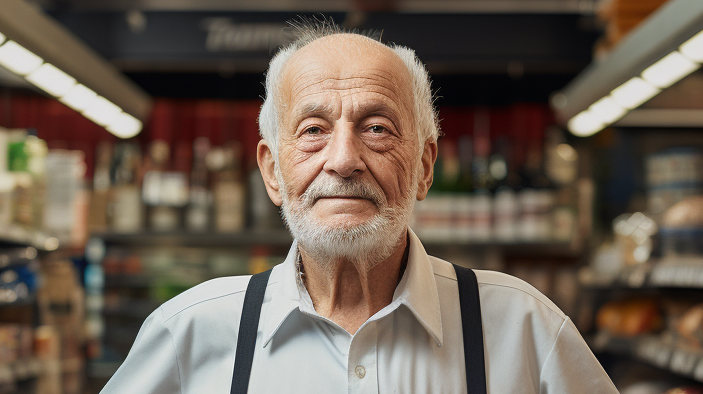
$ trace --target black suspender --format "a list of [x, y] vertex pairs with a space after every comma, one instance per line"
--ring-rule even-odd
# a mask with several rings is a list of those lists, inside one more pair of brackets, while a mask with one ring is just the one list
[[231, 394], [247, 394], [254, 353], [261, 309], [271, 269], [268, 270], [252, 276], [247, 287], [244, 300], [240, 322], [232, 383], [231, 390]]
[[[468, 394], [487, 394], [482, 328], [477, 277], [472, 270], [454, 265], [458, 283], [464, 346], [467, 390]], [[231, 389], [231, 394], [247, 394], [254, 353], [261, 307], [271, 270], [252, 276], [247, 288], [243, 305], [236, 351], [234, 370]]]
[[478, 282], [475, 273], [470, 269], [453, 265], [456, 273], [458, 285], [463, 335], [467, 389], [467, 394], [487, 394], [483, 340], [483, 336], [479, 296]]

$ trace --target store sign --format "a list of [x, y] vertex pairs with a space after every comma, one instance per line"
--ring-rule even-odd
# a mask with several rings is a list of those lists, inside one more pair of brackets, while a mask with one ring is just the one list
[[[314, 18], [314, 14], [286, 12], [148, 11], [143, 12], [142, 28], [135, 29], [126, 21], [124, 12], [78, 12], [67, 10], [56, 10], [50, 14], [103, 56], [133, 70], [179, 70], [220, 71], [221, 62], [226, 62], [241, 71], [263, 72], [276, 49], [291, 42], [295, 29], [288, 26], [287, 21], [300, 21], [301, 17]], [[598, 34], [578, 28], [579, 15], [512, 15], [377, 13], [369, 13], [359, 30], [374, 29], [382, 30], [384, 42], [391, 42], [412, 47], [425, 62], [448, 73], [465, 73], [471, 70], [496, 70], [502, 73], [510, 61], [522, 63], [525, 69], [548, 67], [544, 70], [560, 70], [573, 65], [579, 70], [591, 60], [590, 47]], [[325, 14], [340, 23], [346, 19], [346, 13], [339, 12]], [[441, 37], [453, 37], [449, 41]]]
[[286, 25], [282, 23], [234, 23], [230, 18], [222, 17], [216, 17], [203, 19], [200, 25], [207, 31], [205, 46], [209, 52], [223, 52], [254, 51], [269, 50], [290, 42], [293, 38], [285, 29]]

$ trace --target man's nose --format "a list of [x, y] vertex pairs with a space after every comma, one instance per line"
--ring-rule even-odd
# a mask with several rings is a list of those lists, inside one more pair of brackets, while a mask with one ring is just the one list
[[351, 176], [356, 172], [365, 172], [366, 166], [361, 156], [362, 144], [352, 127], [346, 123], [340, 125], [336, 125], [331, 137], [326, 147], [326, 154], [325, 163], [323, 169], [328, 172], [334, 172], [338, 175], [345, 178]]

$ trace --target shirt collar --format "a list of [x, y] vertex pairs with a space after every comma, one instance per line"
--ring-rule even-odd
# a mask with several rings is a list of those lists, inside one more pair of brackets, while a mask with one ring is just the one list
[[[381, 314], [386, 315], [402, 305], [406, 306], [434, 340], [438, 346], [442, 346], [443, 340], [439, 297], [432, 267], [427, 254], [419, 239], [412, 230], [408, 229], [409, 235], [409, 250], [407, 266], [400, 282], [396, 288], [392, 303], [374, 316], [378, 318]], [[290, 313], [297, 309], [306, 312], [310, 312], [311, 306], [301, 295], [307, 296], [307, 290], [298, 288], [296, 263], [298, 259], [298, 252], [297, 241], [294, 241], [284, 262], [273, 269], [269, 283], [270, 298], [266, 297], [268, 304], [265, 309], [262, 323], [263, 347], [267, 346]]]
[[286, 258], [283, 263], [276, 266], [273, 270], [269, 279], [269, 284], [264, 301], [267, 305], [263, 312], [262, 327], [262, 331], [264, 343], [265, 348], [269, 343], [282, 324], [292, 311], [299, 307], [300, 301], [300, 296], [297, 285], [297, 272], [296, 263], [298, 259], [298, 253], [297, 240], [294, 240]]
[[440, 306], [438, 291], [431, 262], [420, 240], [412, 230], [408, 228], [409, 236], [409, 252], [407, 265], [402, 278], [395, 291], [392, 303], [399, 303], [406, 306], [434, 340], [438, 346], [442, 346], [443, 340]]

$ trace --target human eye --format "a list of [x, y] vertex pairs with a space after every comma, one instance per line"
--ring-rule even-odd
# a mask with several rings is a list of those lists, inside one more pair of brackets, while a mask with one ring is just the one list
[[301, 138], [319, 137], [327, 134], [329, 128], [326, 123], [315, 120], [311, 120], [303, 122], [298, 128], [297, 135], [300, 139]]
[[372, 125], [368, 128], [370, 132], [378, 134], [383, 133], [388, 131], [388, 129], [381, 125], [375, 124], [373, 125]]
[[323, 122], [309, 121], [311, 122], [305, 122], [301, 124], [297, 132], [296, 137], [299, 149], [309, 152], [318, 151], [324, 147], [330, 135], [329, 127]]
[[317, 135], [321, 133], [322, 133], [322, 129], [320, 127], [316, 126], [311, 126], [309, 127], [308, 127], [303, 130], [303, 134], [312, 135]]
[[392, 120], [386, 116], [381, 115], [377, 114], [373, 114], [365, 119], [362, 124], [362, 130], [370, 136], [372, 135], [376, 138], [383, 137], [388, 137], [392, 136], [397, 135], [395, 124]]

